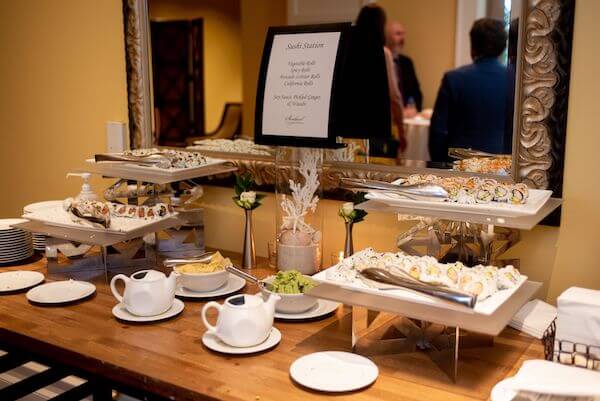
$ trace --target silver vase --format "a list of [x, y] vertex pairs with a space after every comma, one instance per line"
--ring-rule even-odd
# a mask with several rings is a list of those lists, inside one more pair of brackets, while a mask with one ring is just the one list
[[352, 235], [353, 223], [351, 222], [345, 222], [345, 226], [346, 232], [344, 250], [344, 257], [348, 257], [352, 255], [353, 255], [354, 251], [353, 246], [353, 239]]
[[245, 219], [244, 240], [243, 247], [242, 264], [242, 268], [247, 269], [252, 269], [256, 267], [256, 262], [255, 245], [253, 229], [252, 222], [252, 210], [245, 209]]

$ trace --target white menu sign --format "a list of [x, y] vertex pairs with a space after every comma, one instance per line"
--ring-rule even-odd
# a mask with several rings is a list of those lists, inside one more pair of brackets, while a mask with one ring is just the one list
[[326, 139], [328, 135], [330, 106], [334, 70], [341, 32], [321, 32], [312, 33], [276, 34], [273, 39], [265, 82], [262, 122], [262, 135], [270, 135]]

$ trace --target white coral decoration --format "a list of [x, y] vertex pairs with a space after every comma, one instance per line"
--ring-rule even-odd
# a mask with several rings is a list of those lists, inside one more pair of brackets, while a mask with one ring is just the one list
[[289, 181], [291, 192], [291, 196], [286, 196], [281, 202], [281, 207], [284, 215], [281, 228], [291, 230], [294, 232], [298, 231], [313, 234], [316, 230], [304, 221], [304, 219], [308, 212], [315, 212], [319, 199], [315, 194], [320, 184], [318, 178], [318, 172], [317, 167], [321, 157], [320, 150], [311, 149], [304, 152], [298, 168], [299, 173], [304, 179], [304, 185], [299, 182], [294, 182], [291, 178]]

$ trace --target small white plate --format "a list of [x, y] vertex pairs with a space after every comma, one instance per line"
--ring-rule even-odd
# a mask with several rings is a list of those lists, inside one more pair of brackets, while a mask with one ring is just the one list
[[189, 290], [184, 288], [180, 285], [178, 285], [174, 295], [186, 298], [205, 299], [220, 297], [228, 295], [238, 291], [245, 287], [246, 281], [243, 279], [233, 275], [234, 274], [229, 274], [229, 277], [225, 285], [219, 288], [212, 291], [206, 292], [198, 292]]
[[323, 299], [319, 299], [317, 304], [310, 309], [302, 313], [290, 314], [275, 312], [275, 318], [285, 320], [303, 320], [312, 319], [324, 316], [329, 314], [337, 310], [340, 305], [340, 303]]
[[180, 300], [175, 298], [171, 308], [161, 314], [152, 316], [138, 316], [128, 312], [124, 304], [120, 303], [113, 307], [112, 312], [115, 317], [120, 320], [131, 322], [135, 322], [139, 323], [146, 322], [154, 322], [164, 320], [175, 316], [181, 313], [184, 309], [184, 303]]
[[239, 355], [255, 353], [267, 350], [277, 345], [281, 339], [281, 332], [273, 326], [270, 334], [265, 341], [257, 345], [250, 347], [233, 347], [226, 344], [213, 334], [207, 332], [203, 335], [202, 340], [203, 344], [208, 348], [214, 351], [222, 353]]
[[306, 387], [314, 390], [328, 392], [345, 392], [358, 390], [368, 386], [376, 380], [379, 372], [377, 366], [370, 360], [362, 356], [353, 353], [334, 351], [327, 351], [314, 353], [304, 356], [294, 361], [290, 368], [290, 374], [293, 380]]
[[513, 400], [516, 396], [517, 392], [509, 388], [510, 383], [515, 379], [511, 377], [499, 382], [494, 386], [492, 390], [490, 395], [491, 401], [509, 401]]
[[27, 259], [32, 256], [34, 252], [33, 249], [31, 251], [25, 254], [17, 256], [4, 257], [0, 257], [0, 264], [5, 264], [18, 262]]
[[33, 271], [11, 271], [0, 273], [0, 293], [17, 291], [26, 289], [34, 286], [44, 281], [45, 277], [42, 273]]
[[95, 285], [89, 282], [72, 280], [66, 280], [47, 283], [36, 287], [28, 291], [26, 295], [27, 299], [33, 303], [46, 304], [61, 304], [80, 300], [92, 295], [96, 290]]
[[17, 224], [24, 223], [28, 222], [28, 220], [20, 218], [15, 218], [11, 219], [0, 219], [0, 231], [16, 230], [18, 230], [13, 228], [10, 226]]

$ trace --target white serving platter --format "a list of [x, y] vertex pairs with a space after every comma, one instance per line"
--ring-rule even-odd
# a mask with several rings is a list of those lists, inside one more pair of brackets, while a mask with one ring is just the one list
[[405, 289], [383, 291], [357, 283], [345, 283], [327, 279], [327, 269], [311, 277], [320, 284], [308, 292], [312, 296], [337, 301], [348, 305], [363, 306], [370, 309], [393, 313], [408, 317], [468, 330], [494, 336], [499, 334], [518, 310], [529, 301], [541, 286], [541, 283], [528, 281], [526, 276], [522, 276], [518, 284], [513, 288], [499, 291], [487, 299], [478, 302], [473, 309]]
[[227, 164], [227, 160], [211, 158], [210, 157], [206, 164], [202, 166], [191, 168], [180, 168], [164, 169], [152, 166], [144, 166], [120, 162], [105, 161], [97, 162], [93, 159], [86, 160], [87, 170], [106, 176], [134, 180], [159, 184], [163, 184], [229, 172], [236, 171], [237, 167]]
[[29, 220], [43, 223], [47, 225], [90, 232], [99, 232], [126, 235], [133, 232], [142, 230], [148, 232], [152, 232], [151, 228], [159, 224], [172, 217], [177, 217], [177, 212], [164, 217], [146, 220], [142, 219], [122, 217], [111, 217], [111, 226], [107, 229], [80, 224], [73, 222], [67, 211], [63, 210], [62, 205], [53, 205], [46, 208], [33, 211], [33, 212], [24, 214], [23, 217]]
[[[476, 214], [511, 217], [536, 215], [552, 195], [552, 191], [548, 190], [529, 189], [529, 197], [525, 204], [515, 205], [507, 203], [496, 202], [492, 202], [485, 204], [465, 204], [440, 200], [412, 200], [393, 193], [373, 192], [368, 192], [365, 198], [391, 206], [416, 209], [424, 209], [429, 210], [465, 212]], [[402, 178], [391, 183], [398, 184], [402, 182]]]

